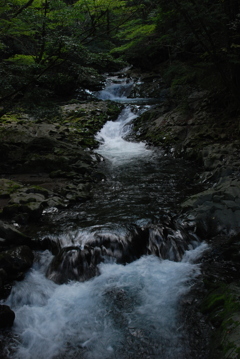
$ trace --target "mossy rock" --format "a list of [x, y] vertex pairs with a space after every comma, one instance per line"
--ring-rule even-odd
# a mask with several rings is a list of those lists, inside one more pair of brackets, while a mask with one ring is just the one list
[[21, 188], [22, 188], [22, 185], [17, 182], [10, 180], [2, 178], [0, 180], [0, 198], [9, 198], [11, 194], [15, 192]]
[[45, 196], [41, 194], [37, 193], [15, 192], [11, 197], [10, 202], [9, 200], [9, 205], [16, 204], [22, 204], [37, 203], [42, 202], [45, 200]]
[[38, 219], [41, 215], [47, 203], [43, 202], [27, 202], [29, 203], [21, 204], [11, 204], [4, 207], [2, 212], [3, 216], [3, 217], [10, 218], [16, 218], [20, 215], [23, 214], [28, 216], [25, 217], [34, 220]]

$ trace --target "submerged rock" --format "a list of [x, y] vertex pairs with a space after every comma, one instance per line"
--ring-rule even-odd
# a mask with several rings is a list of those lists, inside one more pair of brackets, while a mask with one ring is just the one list
[[93, 239], [88, 241], [82, 249], [78, 246], [62, 248], [52, 261], [47, 271], [47, 277], [55, 282], [60, 284], [68, 282], [69, 280], [84, 281], [89, 279], [99, 274], [98, 265], [102, 262], [115, 262], [121, 264], [125, 264], [130, 263], [138, 259], [144, 255], [155, 255], [162, 259], [168, 259], [174, 261], [180, 261], [187, 249], [194, 248], [198, 243], [197, 236], [185, 229], [182, 225], [171, 220], [168, 224], [164, 223], [160, 225], [149, 225], [144, 228], [133, 226], [130, 227], [124, 236], [115, 235], [117, 234], [96, 232], [93, 237]]
[[99, 274], [99, 271], [97, 265], [103, 260], [101, 252], [99, 248], [93, 248], [86, 246], [83, 250], [78, 247], [71, 247], [63, 248], [55, 257], [51, 263], [46, 274], [48, 278], [59, 284], [66, 283], [71, 280], [83, 281], [88, 280], [93, 277]]

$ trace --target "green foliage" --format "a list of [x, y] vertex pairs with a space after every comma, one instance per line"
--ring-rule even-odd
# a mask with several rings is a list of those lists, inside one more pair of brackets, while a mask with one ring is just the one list
[[[100, 72], [120, 66], [120, 62], [113, 59], [118, 57], [146, 68], [166, 62], [169, 66], [164, 77], [170, 79], [172, 90], [188, 85], [208, 86], [214, 83], [215, 87], [226, 89], [233, 98], [238, 99], [240, 88], [240, 6], [237, 0], [203, 0], [142, 0], [68, 0], [13, 0], [9, 2], [5, 1], [0, 5], [0, 73], [2, 81], [0, 91], [0, 105], [6, 108], [19, 101], [26, 97], [27, 92], [37, 93], [46, 91], [48, 97], [51, 92], [53, 96], [59, 95], [58, 87], [67, 89], [66, 94], [70, 96], [70, 87], [74, 91], [77, 86], [87, 86], [87, 75], [92, 87], [92, 77], [101, 78], [89, 68], [91, 67]], [[53, 76], [57, 79], [54, 85]]]
[[155, 24], [142, 24], [137, 20], [133, 20], [123, 25], [121, 30], [120, 33], [115, 37], [118, 38], [125, 39], [126, 41], [125, 43], [118, 47], [113, 49], [111, 52], [114, 53], [123, 52], [127, 50], [127, 49], [131, 49], [139, 44], [149, 36], [150, 36], [154, 33], [156, 26]]
[[35, 63], [35, 60], [33, 56], [32, 55], [28, 55], [16, 54], [13, 56], [5, 60], [8, 62], [9, 62], [13, 63], [17, 65], [27, 65], [25, 66], [31, 65]]
[[45, 91], [46, 97], [65, 96], [73, 94], [77, 87], [99, 86], [101, 78], [96, 71], [106, 71], [106, 67], [118, 69], [120, 65], [111, 55], [101, 53], [105, 46], [112, 47], [110, 33], [116, 31], [118, 24], [122, 19], [125, 2], [117, 0], [113, 2], [105, 0], [97, 1], [80, 1], [44, 0], [26, 1], [14, 0], [0, 5], [0, 73], [2, 81], [0, 91], [0, 103], [3, 108], [2, 113], [18, 103], [27, 100], [36, 103], [43, 100]]

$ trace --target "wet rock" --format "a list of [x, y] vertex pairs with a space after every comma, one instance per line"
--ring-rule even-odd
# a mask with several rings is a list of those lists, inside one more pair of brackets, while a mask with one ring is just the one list
[[[47, 203], [47, 206], [50, 207], [55, 207], [60, 209], [62, 208], [66, 208], [68, 206], [69, 202], [66, 198], [62, 199], [64, 198], [57, 196], [52, 196], [52, 197], [46, 200], [45, 203]], [[44, 213], [44, 210], [43, 211]]]
[[88, 245], [94, 248], [99, 248], [103, 259], [113, 260], [118, 263], [123, 264], [130, 263], [140, 258], [142, 255], [147, 254], [148, 230], [133, 225], [126, 228], [126, 232], [124, 236], [109, 232], [110, 233], [106, 233], [96, 232], [94, 235], [94, 239], [88, 242]]
[[30, 242], [30, 238], [24, 234], [19, 231], [13, 226], [3, 222], [4, 221], [0, 221], [0, 236], [1, 240], [0, 241], [0, 245], [3, 246], [18, 245], [29, 244]]
[[68, 192], [66, 195], [67, 200], [71, 202], [83, 202], [91, 198], [90, 194], [88, 193], [90, 192]]
[[30, 203], [20, 204], [16, 204], [8, 205], [3, 208], [3, 216], [7, 218], [11, 218], [16, 219], [21, 215], [23, 216], [24, 215], [26, 219], [30, 219], [35, 220], [39, 218], [41, 216], [45, 206], [43, 202], [28, 202]]
[[43, 211], [47, 204], [45, 200], [48, 196], [49, 192], [43, 189], [34, 187], [36, 188], [25, 188], [20, 191], [18, 191], [11, 195], [11, 198], [7, 206], [3, 207], [3, 215], [10, 217], [14, 217], [25, 214], [29, 219], [36, 219], [40, 217]]
[[189, 245], [195, 246], [197, 242], [197, 238], [186, 231], [178, 229], [171, 229], [173, 228], [157, 225], [152, 225], [148, 227], [149, 234], [147, 247], [148, 251], [148, 254], [153, 254], [163, 259], [168, 259], [174, 261], [180, 261], [186, 250], [189, 249]]
[[102, 254], [99, 248], [93, 248], [86, 246], [83, 250], [78, 247], [68, 247], [61, 250], [55, 257], [49, 267], [47, 273], [47, 277], [55, 282], [59, 284], [65, 283], [71, 280], [83, 281], [88, 280], [93, 277], [99, 274], [99, 271], [97, 266], [102, 260]]
[[8, 328], [12, 326], [14, 322], [15, 317], [15, 313], [11, 310], [9, 306], [5, 305], [0, 305], [0, 327], [3, 328]]
[[240, 232], [240, 180], [229, 177], [226, 177], [223, 182], [205, 191], [199, 193], [189, 198], [181, 205], [183, 209], [195, 217], [197, 223], [197, 233], [204, 237], [208, 236], [211, 237], [221, 233], [230, 234]]
[[46, 237], [39, 239], [40, 240], [34, 242], [34, 249], [39, 250], [49, 250], [52, 254], [57, 255], [58, 255], [60, 250], [61, 250], [57, 242], [54, 240], [48, 237]]
[[0, 268], [0, 298], [4, 298], [6, 293], [5, 286], [5, 285], [7, 282], [7, 274], [3, 268]]
[[190, 233], [180, 224], [170, 220], [160, 225], [149, 225], [144, 228], [132, 225], [126, 231], [124, 236], [111, 233], [106, 233], [96, 232], [93, 239], [89, 241], [83, 248], [75, 247], [67, 247], [60, 250], [53, 260], [48, 269], [47, 274], [48, 278], [60, 284], [65, 283], [69, 280], [85, 281], [99, 274], [98, 264], [107, 261], [113, 261], [120, 264], [125, 264], [130, 263], [138, 259], [144, 255], [155, 255], [162, 259], [167, 259], [176, 261], [180, 261], [183, 255], [187, 249], [194, 248], [198, 243], [196, 235]]
[[8, 279], [21, 279], [23, 273], [29, 269], [32, 266], [33, 262], [34, 256], [31, 250], [28, 246], [24, 245], [16, 247], [15, 247], [11, 249], [0, 252], [0, 268], [3, 268], [6, 273], [7, 273]]

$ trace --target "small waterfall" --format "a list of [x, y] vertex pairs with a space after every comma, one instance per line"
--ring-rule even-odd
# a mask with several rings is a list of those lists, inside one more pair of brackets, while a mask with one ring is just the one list
[[135, 107], [131, 106], [127, 106], [121, 113], [116, 121], [108, 121], [96, 136], [96, 139], [100, 142], [100, 146], [97, 150], [97, 152], [107, 159], [108, 159], [114, 164], [122, 164], [123, 162], [127, 162], [134, 158], [137, 158], [151, 155], [152, 151], [146, 148], [146, 145], [142, 142], [131, 142], [124, 139], [131, 130], [131, 121], [144, 111], [144, 108], [139, 109]]
[[180, 224], [169, 221], [169, 224], [163, 223], [156, 225], [151, 224], [141, 228], [135, 225], [128, 226], [124, 235], [119, 235], [109, 232], [94, 231], [92, 235], [84, 245], [76, 242], [74, 246], [63, 247], [53, 259], [47, 271], [47, 277], [59, 284], [66, 283], [70, 280], [84, 281], [100, 274], [98, 267], [101, 262], [109, 263], [107, 262], [122, 264], [130, 263], [140, 258], [145, 255], [154, 255], [162, 259], [168, 259], [174, 261], [181, 261], [184, 255], [187, 250], [195, 248], [200, 244], [195, 234], [182, 228]]
[[125, 79], [125, 78], [120, 79], [119, 77], [109, 77], [105, 88], [97, 93], [96, 95], [99, 99], [104, 100], [109, 100], [118, 101], [127, 100], [128, 96], [130, 95], [134, 82], [129, 79]]

